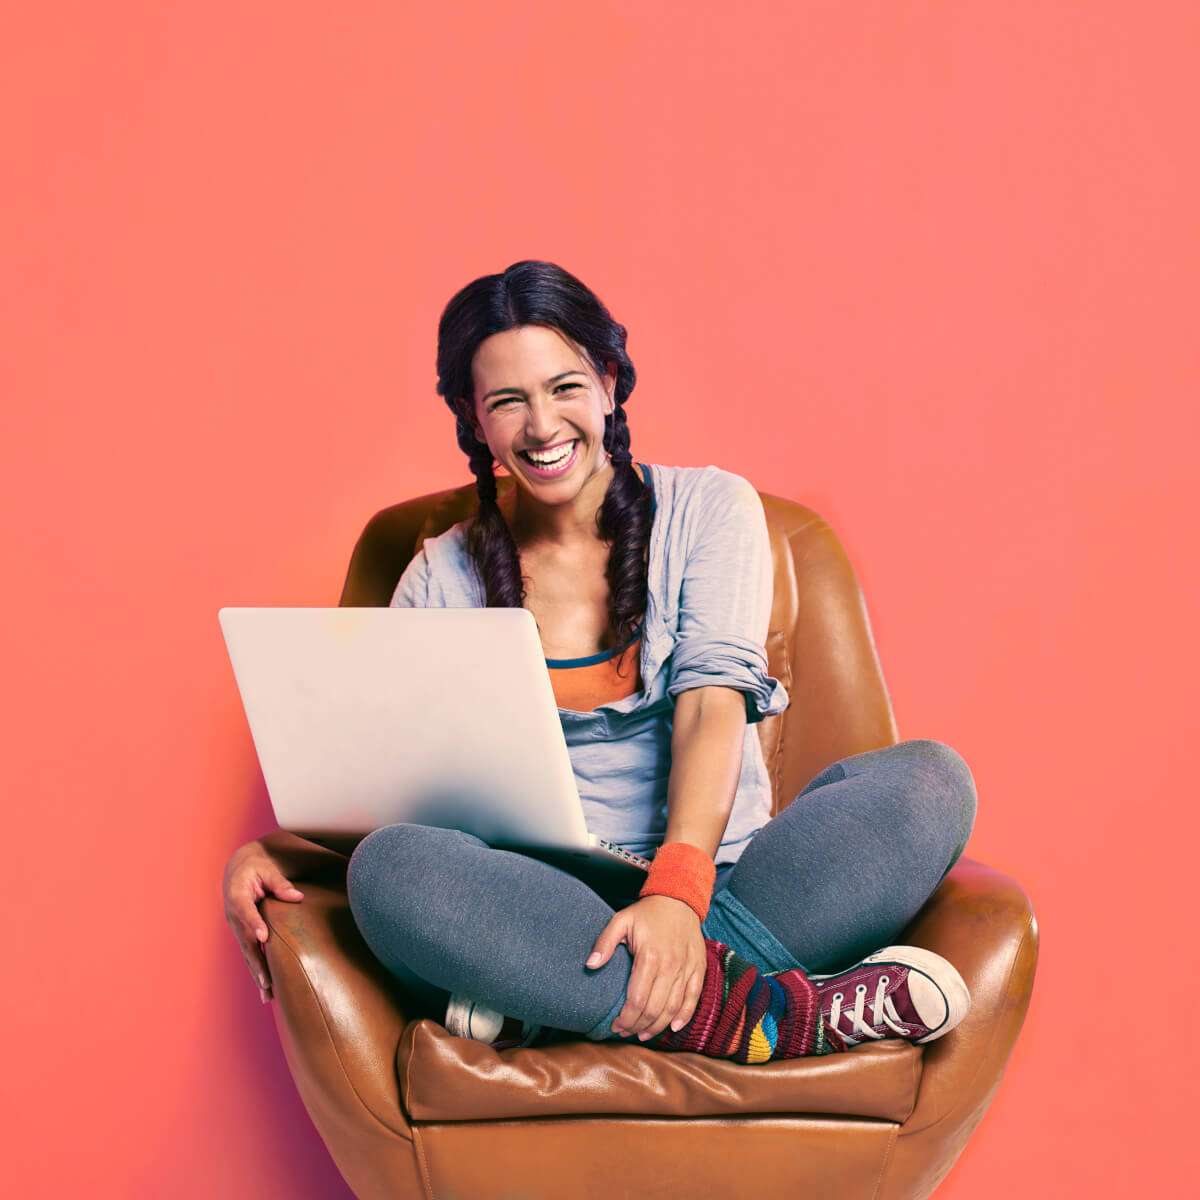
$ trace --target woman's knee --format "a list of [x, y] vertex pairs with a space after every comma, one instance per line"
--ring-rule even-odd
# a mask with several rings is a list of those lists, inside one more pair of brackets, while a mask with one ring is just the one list
[[912, 773], [913, 793], [945, 806], [947, 819], [956, 820], [962, 832], [961, 843], [965, 843], [974, 825], [977, 803], [977, 793], [972, 771], [961, 754], [946, 743], [932, 739], [912, 739], [895, 744], [893, 750], [905, 761]]
[[413, 841], [411, 825], [400, 823], [380, 827], [371, 832], [356, 845], [350, 857], [347, 870], [348, 889], [355, 882], [375, 873], [382, 866], [395, 861], [397, 855], [404, 853], [406, 843]]
[[396, 826], [385, 826], [372, 831], [355, 846], [347, 865], [346, 884], [347, 899], [352, 912], [361, 925], [372, 905], [372, 898], [387, 890], [381, 876], [391, 870], [397, 843], [402, 841], [402, 836], [395, 833]]
[[399, 822], [378, 828], [362, 839], [351, 854], [347, 869], [347, 891], [352, 901], [355, 892], [363, 893], [372, 889], [383, 878], [390, 890], [407, 883], [418, 888], [420, 879], [428, 872], [441, 872], [448, 858], [466, 846], [486, 847], [487, 843], [474, 835], [458, 830], [416, 823]]
[[934, 739], [918, 738], [898, 742], [892, 749], [919, 764], [923, 769], [943, 776], [957, 786], [972, 790], [974, 786], [970, 768], [960, 753], [948, 744]]
[[422, 863], [429, 862], [435, 840], [428, 835], [447, 832], [412, 823], [396, 823], [373, 830], [357, 844], [350, 857], [347, 868], [346, 890], [352, 910], [360, 909], [370, 896], [381, 891], [393, 895], [407, 882], [415, 882]]

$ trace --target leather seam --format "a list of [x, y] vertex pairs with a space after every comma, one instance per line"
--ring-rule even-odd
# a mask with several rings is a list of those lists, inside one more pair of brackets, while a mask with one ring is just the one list
[[431, 1173], [422, 1140], [419, 1135], [418, 1127], [413, 1125], [413, 1143], [423, 1185], [425, 1190], [426, 1200], [435, 1200]]
[[899, 1126], [893, 1123], [887, 1147], [882, 1158], [873, 1193], [873, 1200], [878, 1200], [885, 1177], [898, 1141]]
[[923, 1050], [920, 1054], [914, 1057], [912, 1063], [912, 1083], [911, 1092], [913, 1100], [907, 1113], [900, 1124], [908, 1121], [916, 1111], [919, 1098], [919, 1086], [923, 1077], [924, 1055]]
[[[410, 1051], [408, 1057], [405, 1061], [402, 1096], [411, 1098], [412, 1092], [411, 1078], [412, 1066], [413, 1049], [410, 1044]], [[411, 1100], [406, 1106], [409, 1117], [416, 1121], [417, 1119], [412, 1110]], [[414, 1139], [415, 1137], [415, 1125], [414, 1127]]]

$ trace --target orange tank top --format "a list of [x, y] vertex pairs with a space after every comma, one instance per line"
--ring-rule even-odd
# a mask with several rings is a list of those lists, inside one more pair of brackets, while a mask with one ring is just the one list
[[558, 707], [578, 711], [590, 711], [601, 705], [632, 695], [641, 688], [640, 659], [640, 628], [626, 645], [592, 655], [573, 659], [545, 659]]

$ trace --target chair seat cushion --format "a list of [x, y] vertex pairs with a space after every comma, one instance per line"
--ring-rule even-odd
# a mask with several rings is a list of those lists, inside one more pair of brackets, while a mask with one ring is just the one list
[[689, 1052], [670, 1052], [617, 1042], [570, 1041], [538, 1047], [497, 1051], [487, 1043], [452, 1035], [438, 1022], [424, 1017], [408, 1024], [397, 1047], [397, 1068], [402, 1104], [414, 1121], [441, 1121], [501, 1119], [570, 1115], [623, 1114], [660, 1117], [744, 1116], [749, 1113], [836, 1114], [903, 1122], [915, 1108], [923, 1061], [923, 1048], [892, 1038], [837, 1054], [745, 1065]]

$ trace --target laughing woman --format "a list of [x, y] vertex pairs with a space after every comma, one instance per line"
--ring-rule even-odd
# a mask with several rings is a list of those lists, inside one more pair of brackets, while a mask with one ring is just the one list
[[[749, 1063], [838, 1052], [880, 1037], [927, 1043], [948, 1033], [968, 1012], [970, 995], [954, 966], [931, 951], [890, 943], [920, 909], [963, 852], [974, 823], [977, 792], [963, 757], [941, 741], [909, 740], [830, 763], [775, 818], [757, 724], [790, 703], [782, 683], [768, 673], [765, 649], [774, 579], [765, 515], [753, 484], [721, 467], [674, 467], [634, 462], [625, 408], [636, 383], [623, 328], [583, 283], [552, 263], [525, 260], [468, 284], [449, 301], [438, 326], [438, 390], [457, 419], [457, 440], [478, 483], [478, 514], [425, 541], [395, 586], [393, 607], [528, 607], [536, 621], [589, 830], [653, 861], [637, 895], [606, 898], [563, 870], [456, 830], [410, 823], [386, 825], [357, 842], [346, 883], [353, 917], [372, 952], [457, 1033], [505, 1047], [570, 1037], [631, 1041]], [[279, 848], [258, 870], [284, 898], [293, 861]], [[516, 485], [499, 500], [495, 464], [505, 467]], [[241, 899], [245, 926], [262, 925], [252, 900]]]

